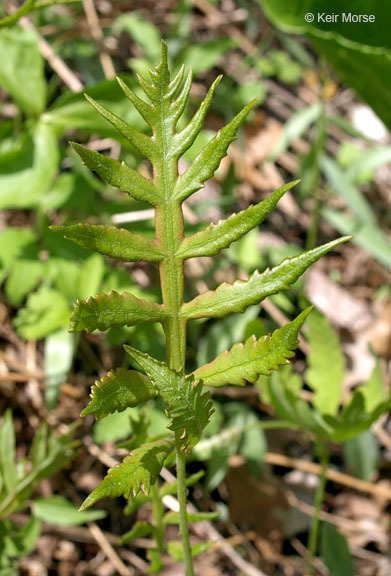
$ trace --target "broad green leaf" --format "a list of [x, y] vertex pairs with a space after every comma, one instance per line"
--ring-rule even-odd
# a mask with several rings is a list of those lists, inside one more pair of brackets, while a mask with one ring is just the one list
[[345, 536], [338, 532], [335, 526], [325, 522], [322, 526], [321, 531], [320, 552], [323, 560], [329, 571], [330, 575], [335, 576], [353, 576], [356, 574], [352, 558], [349, 549], [348, 543]]
[[48, 191], [58, 168], [59, 155], [57, 137], [54, 129], [50, 126], [40, 122], [33, 127], [27, 136], [20, 150], [10, 160], [8, 155], [0, 156], [0, 209], [16, 208], [21, 209], [34, 207], [39, 201], [40, 197]]
[[17, 473], [15, 459], [15, 432], [14, 430], [12, 414], [10, 408], [4, 412], [3, 421], [0, 430], [0, 476], [7, 492], [13, 492], [17, 482]]
[[306, 381], [315, 393], [312, 402], [319, 412], [323, 414], [335, 415], [337, 413], [343, 391], [342, 386], [344, 378], [345, 366], [345, 360], [337, 334], [334, 330], [325, 316], [315, 310], [310, 316], [307, 323], [307, 337], [311, 352], [307, 357], [308, 364], [308, 368], [305, 375]]
[[4, 269], [8, 269], [26, 247], [31, 246], [36, 240], [36, 234], [31, 228], [25, 228], [9, 227], [0, 232], [0, 264]]
[[197, 111], [187, 126], [179, 133], [175, 134], [173, 146], [174, 146], [175, 156], [179, 158], [187, 150], [192, 146], [196, 138], [202, 129], [206, 115], [211, 103], [214, 92], [221, 80], [223, 76], [218, 76], [208, 91], [207, 95]]
[[[183, 554], [183, 546], [181, 542], [177, 541], [172, 541], [167, 542], [167, 551], [175, 560], [182, 563], [184, 559]], [[213, 542], [209, 541], [207, 542], [200, 543], [191, 546], [191, 553], [192, 557], [199, 555], [207, 551], [213, 544]]]
[[268, 198], [256, 205], [253, 205], [242, 211], [236, 214], [231, 215], [228, 219], [221, 220], [216, 224], [213, 223], [204, 230], [190, 237], [184, 239], [178, 253], [183, 259], [202, 256], [211, 256], [219, 253], [219, 251], [230, 246], [231, 243], [237, 240], [261, 223], [275, 208], [277, 203], [284, 194], [300, 181], [294, 181], [282, 187], [271, 194]]
[[125, 346], [125, 351], [143, 368], [163, 399], [168, 408], [168, 415], [172, 419], [168, 428], [178, 433], [182, 442], [183, 449], [187, 451], [197, 443], [201, 437], [203, 431], [208, 422], [212, 412], [212, 403], [209, 396], [209, 392], [203, 393], [201, 381], [195, 385], [192, 377], [186, 378], [181, 374], [171, 369], [165, 364], [129, 346]]
[[153, 182], [128, 166], [124, 163], [84, 147], [76, 143], [70, 143], [86, 165], [110, 185], [118, 188], [127, 193], [136, 200], [147, 202], [154, 206], [158, 204], [161, 200], [159, 193]]
[[[187, 513], [188, 522], [192, 522], [211, 521], [215, 520], [219, 517], [220, 513], [218, 512], [209, 512]], [[163, 521], [165, 525], [175, 524], [179, 524], [179, 513], [170, 511], [164, 515]]]
[[254, 100], [249, 104], [228, 124], [221, 129], [216, 135], [203, 149], [197, 156], [194, 161], [178, 179], [175, 186], [173, 196], [175, 200], [182, 201], [204, 186], [204, 182], [212, 177], [219, 165], [221, 160], [225, 155], [230, 144], [236, 139], [239, 128], [251, 110], [258, 101]]
[[48, 335], [45, 340], [44, 349], [44, 365], [46, 381], [45, 397], [47, 405], [49, 409], [53, 408], [57, 402], [60, 390], [60, 386], [65, 382], [72, 365], [74, 351], [75, 349], [75, 336], [69, 333], [67, 330], [63, 329]]
[[258, 340], [253, 336], [244, 343], [235, 344], [231, 350], [223, 352], [212, 362], [198, 369], [193, 373], [196, 381], [202, 380], [205, 385], [220, 387], [229, 384], [243, 386], [248, 382], [254, 383], [261, 374], [269, 375], [272, 370], [278, 370], [280, 366], [288, 363], [288, 358], [292, 357], [298, 344], [298, 333], [307, 315], [311, 312], [311, 307], [303, 312], [292, 322], [277, 330], [273, 334], [264, 336]]
[[366, 481], [370, 481], [373, 474], [376, 470], [380, 455], [376, 436], [369, 428], [346, 442], [343, 444], [343, 452], [345, 461], [350, 471], [353, 475]]
[[185, 318], [222, 317], [234, 312], [243, 312], [248, 306], [259, 303], [265, 298], [282, 290], [287, 290], [305, 271], [309, 267], [322, 256], [340, 244], [351, 238], [347, 236], [333, 241], [289, 259], [285, 259], [280, 265], [272, 269], [268, 269], [263, 273], [255, 271], [248, 281], [238, 280], [233, 284], [223, 283], [214, 291], [209, 291], [196, 297], [190, 302], [183, 305], [182, 313]]
[[123, 137], [131, 143], [140, 153], [151, 161], [153, 160], [156, 154], [156, 143], [150, 138], [141, 132], [137, 131], [130, 125], [101, 105], [92, 98], [86, 95], [86, 99], [91, 103], [99, 114], [108, 121], [121, 133]]
[[33, 291], [39, 283], [40, 279], [44, 276], [45, 264], [39, 260], [31, 258], [32, 259], [22, 258], [24, 259], [19, 259], [13, 264], [6, 282], [5, 289], [5, 293], [10, 303], [14, 306], [20, 305], [29, 292]]
[[132, 428], [131, 417], [133, 410], [131, 407], [121, 412], [115, 412], [96, 422], [93, 427], [93, 439], [96, 444], [101, 445], [107, 442], [113, 443], [127, 439], [132, 433]]
[[148, 495], [151, 486], [155, 483], [162, 468], [165, 460], [175, 446], [173, 440], [160, 440], [155, 442], [147, 443], [136, 449], [128, 456], [116, 467], [109, 469], [108, 473], [104, 479], [99, 485], [86, 499], [80, 507], [80, 511], [85, 510], [103, 498], [123, 496], [127, 498], [136, 496], [140, 490]]
[[91, 294], [96, 294], [101, 287], [105, 271], [105, 263], [103, 257], [99, 254], [93, 254], [84, 261], [79, 274], [79, 283], [77, 296], [80, 298], [86, 298]]
[[26, 307], [19, 310], [17, 315], [14, 320], [14, 325], [19, 335], [26, 340], [37, 340], [43, 338], [49, 334], [67, 326], [70, 310], [68, 302], [61, 293], [55, 290], [43, 286], [36, 292], [29, 295], [27, 302]]
[[[308, 0], [304, 3], [300, 0], [292, 0], [288, 3], [284, 0], [261, 0], [262, 8], [274, 24], [285, 32], [296, 34], [306, 34], [318, 52], [327, 58], [344, 83], [352, 87], [374, 110], [388, 127], [391, 123], [391, 116], [389, 102], [389, 95], [391, 91], [391, 53], [389, 40], [388, 5], [381, 0], [366, 0], [354, 6], [358, 10], [348, 12], [347, 7], [338, 0]], [[374, 22], [347, 22], [344, 16], [359, 14], [374, 15]], [[306, 22], [305, 13], [315, 14], [312, 22]], [[325, 21], [323, 15], [336, 15], [332, 22]]]
[[336, 442], [343, 442], [370, 428], [373, 423], [379, 418], [381, 414], [389, 410], [391, 405], [389, 400], [378, 405], [370, 412], [365, 411], [365, 400], [360, 389], [356, 389], [349, 403], [344, 406], [340, 414], [335, 417], [325, 416], [324, 420], [334, 429], [329, 438]]
[[112, 28], [114, 33], [127, 32], [137, 46], [140, 46], [149, 62], [152, 63], [159, 59], [161, 50], [161, 38], [159, 28], [150, 22], [140, 14], [136, 12], [125, 13], [116, 18]]
[[[143, 130], [145, 125], [138, 115], [134, 107], [129, 105], [128, 100], [115, 79], [102, 81], [86, 88], [81, 92], [75, 93], [67, 91], [58, 98], [50, 109], [45, 112], [43, 116], [44, 120], [54, 126], [57, 131], [69, 131], [70, 128], [84, 132], [98, 134], [102, 137], [111, 137], [115, 139], [120, 139], [126, 146], [126, 141], [120, 137], [118, 131], [95, 111], [85, 98], [85, 94], [97, 101], [126, 122], [131, 123], [133, 127]], [[123, 80], [133, 83], [130, 75], [122, 74]]]
[[34, 516], [45, 522], [60, 526], [76, 526], [81, 525], [87, 522], [92, 522], [106, 517], [107, 513], [103, 510], [87, 511], [80, 512], [74, 504], [59, 494], [46, 498], [38, 498], [33, 501], [32, 508]]
[[81, 224], [66, 226], [50, 226], [53, 231], [61, 233], [64, 237], [89, 250], [94, 250], [104, 255], [121, 260], [126, 262], [137, 261], [158, 262], [162, 260], [163, 255], [155, 243], [140, 235], [134, 234], [125, 229], [112, 226], [108, 227], [100, 225]]
[[380, 404], [385, 401], [386, 397], [386, 392], [384, 383], [383, 379], [382, 370], [379, 360], [376, 357], [376, 364], [374, 369], [367, 383], [363, 385], [358, 388], [364, 398], [366, 411], [369, 412], [373, 410]]
[[122, 545], [136, 538], [144, 538], [154, 533], [155, 528], [150, 522], [142, 521], [137, 521], [133, 526], [130, 531], [126, 532], [121, 538], [121, 543]]
[[181, 59], [185, 64], [193, 69], [194, 74], [200, 74], [210, 70], [215, 67], [226, 52], [237, 45], [237, 41], [231, 37], [219, 37], [219, 38], [204, 42], [190, 43], [188, 44], [181, 55]]
[[0, 29], [0, 52], [2, 56], [0, 63], [0, 83], [11, 95], [20, 109], [29, 115], [38, 116], [44, 110], [46, 102], [46, 85], [44, 73], [44, 62], [39, 49], [38, 36], [35, 30], [16, 25], [16, 26]]
[[138, 299], [132, 294], [127, 292], [120, 294], [114, 291], [107, 294], [99, 294], [95, 297], [90, 297], [83, 301], [76, 301], [70, 321], [70, 328], [71, 332], [76, 332], [84, 330], [88, 332], [98, 329], [104, 331], [110, 328], [121, 326], [131, 326], [141, 324], [147, 322], [160, 322], [166, 317], [167, 313], [162, 306], [151, 301]]
[[153, 398], [156, 394], [155, 388], [150, 382], [148, 378], [138, 372], [131, 370], [128, 371], [121, 368], [116, 370], [110, 371], [107, 376], [104, 376], [101, 381], [97, 381], [91, 390], [89, 405], [82, 411], [81, 415], [85, 416], [92, 413], [98, 421], [104, 417], [117, 411], [121, 412], [130, 407], [134, 407]]
[[283, 152], [288, 149], [293, 140], [301, 137], [306, 131], [318, 118], [322, 112], [322, 108], [320, 104], [315, 104], [299, 110], [293, 114], [284, 126], [281, 137], [269, 155], [270, 161], [276, 161]]

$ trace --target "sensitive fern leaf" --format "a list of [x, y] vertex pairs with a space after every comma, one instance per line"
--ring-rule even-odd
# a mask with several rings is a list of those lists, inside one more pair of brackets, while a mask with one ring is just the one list
[[158, 262], [162, 260], [164, 256], [155, 243], [142, 236], [134, 234], [125, 229], [119, 228], [112, 226], [108, 227], [100, 225], [81, 224], [66, 226], [50, 226], [51, 230], [63, 234], [64, 237], [87, 249], [96, 251], [101, 254], [127, 262], [145, 261], [150, 262]]
[[225, 351], [217, 357], [214, 361], [199, 368], [193, 374], [196, 381], [201, 380], [207, 385], [219, 387], [229, 384], [243, 386], [248, 382], [254, 383], [260, 375], [270, 375], [271, 370], [279, 370], [280, 366], [289, 363], [288, 358], [292, 357], [298, 344], [298, 333], [305, 319], [313, 307], [309, 307], [304, 311], [292, 322], [287, 324], [273, 333], [262, 337], [258, 341], [253, 335], [244, 343], [235, 344], [230, 351]]
[[187, 451], [199, 441], [203, 430], [207, 424], [213, 411], [209, 392], [202, 393], [202, 382], [195, 385], [193, 377], [185, 378], [183, 374], [170, 369], [167, 365], [129, 346], [124, 346], [126, 350], [135, 361], [143, 368], [165, 402], [168, 415], [172, 420], [168, 427], [179, 434], [182, 441], [182, 448]]
[[180, 247], [178, 255], [185, 259], [196, 257], [217, 255], [223, 249], [228, 248], [231, 243], [237, 240], [262, 222], [275, 208], [278, 202], [284, 194], [299, 182], [299, 180], [290, 183], [278, 189], [262, 202], [250, 206], [246, 209], [236, 214], [232, 214], [228, 219], [221, 220], [216, 224], [213, 223], [204, 230], [185, 239]]
[[76, 332], [84, 330], [91, 332], [96, 329], [104, 331], [112, 327], [131, 326], [149, 322], [161, 322], [168, 315], [162, 306], [151, 301], [139, 299], [132, 294], [127, 292], [120, 294], [112, 290], [109, 294], [100, 294], [95, 297], [89, 297], [83, 301], [77, 300], [70, 320], [70, 332]]
[[134, 407], [153, 398], [156, 394], [156, 389], [147, 377], [136, 371], [120, 369], [111, 371], [93, 386], [92, 386], [89, 405], [82, 411], [81, 416], [93, 414], [97, 420], [104, 418], [104, 417], [117, 411], [120, 412], [129, 407]]
[[186, 318], [222, 317], [232, 313], [243, 312], [248, 306], [257, 304], [267, 297], [280, 291], [289, 289], [292, 284], [315, 262], [322, 256], [335, 247], [352, 237], [343, 237], [289, 259], [285, 259], [280, 265], [272, 269], [268, 269], [262, 274], [257, 271], [247, 281], [239, 280], [232, 284], [224, 283], [214, 291], [209, 291], [195, 298], [190, 302], [183, 305], [182, 314]]
[[109, 469], [108, 473], [104, 479], [99, 485], [86, 499], [80, 507], [80, 511], [87, 509], [98, 501], [104, 498], [109, 497], [113, 498], [121, 496], [128, 498], [131, 494], [134, 498], [140, 490], [148, 495], [151, 486], [155, 483], [166, 459], [174, 447], [173, 441], [169, 440], [162, 440], [145, 444], [136, 449], [128, 456], [116, 467]]

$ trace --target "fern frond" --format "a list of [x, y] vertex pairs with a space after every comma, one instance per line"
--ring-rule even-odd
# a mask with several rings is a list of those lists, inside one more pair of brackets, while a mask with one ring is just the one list
[[298, 332], [312, 308], [311, 306], [304, 311], [293, 321], [272, 333], [262, 337], [258, 341], [253, 335], [244, 343], [235, 344], [230, 351], [225, 351], [212, 362], [197, 369], [193, 374], [196, 381], [202, 380], [205, 385], [220, 387], [226, 385], [236, 385], [243, 386], [248, 382], [254, 383], [260, 375], [270, 375], [271, 370], [279, 370], [280, 366], [289, 363], [288, 359], [292, 357], [298, 344]]
[[139, 299], [132, 294], [127, 292], [120, 294], [114, 291], [107, 294], [99, 294], [95, 297], [90, 297], [83, 301], [77, 300], [70, 320], [70, 332], [76, 332], [84, 330], [88, 332], [98, 329], [104, 331], [112, 327], [125, 326], [131, 326], [149, 322], [162, 322], [168, 315], [163, 306], [155, 303], [151, 301]]
[[96, 381], [94, 386], [91, 387], [90, 401], [87, 407], [82, 411], [81, 416], [94, 415], [97, 420], [101, 419], [117, 411], [121, 412], [130, 407], [134, 407], [151, 399], [156, 395], [156, 389], [147, 377], [136, 371], [119, 368], [110, 372], [99, 381]]
[[214, 291], [209, 291], [198, 296], [188, 303], [184, 304], [182, 308], [182, 313], [185, 318], [223, 317], [231, 313], [243, 312], [248, 306], [257, 304], [267, 297], [280, 291], [288, 289], [305, 271], [309, 267], [321, 257], [335, 247], [351, 238], [347, 236], [338, 239], [289, 259], [285, 259], [281, 264], [272, 269], [268, 269], [262, 273], [255, 271], [248, 281], [239, 280], [232, 284], [223, 283]]
[[284, 194], [299, 182], [299, 179], [283, 186], [268, 196], [265, 200], [242, 211], [216, 223], [212, 223], [204, 230], [185, 239], [180, 246], [178, 255], [185, 259], [204, 256], [210, 256], [218, 254], [221, 250], [229, 247], [231, 243], [239, 239], [256, 226], [260, 224], [275, 208], [278, 202]]
[[99, 485], [86, 499], [80, 507], [80, 512], [90, 507], [100, 500], [108, 497], [113, 498], [121, 496], [128, 498], [131, 496], [135, 497], [140, 490], [148, 495], [151, 486], [155, 483], [166, 459], [174, 447], [174, 441], [165, 439], [145, 444], [136, 449], [117, 466], [113, 468], [109, 469], [108, 473], [104, 479]]
[[213, 406], [209, 396], [209, 392], [202, 393], [202, 382], [195, 385], [193, 377], [187, 378], [182, 374], [170, 369], [167, 364], [161, 362], [129, 346], [123, 346], [129, 355], [141, 366], [157, 389], [167, 406], [167, 413], [172, 420], [168, 427], [172, 430], [178, 432], [181, 439], [183, 449], [189, 451], [199, 440], [203, 430], [207, 424], [213, 411]]
[[87, 249], [96, 251], [106, 256], [128, 262], [144, 261], [151, 262], [160, 262], [164, 256], [155, 243], [142, 236], [134, 234], [125, 229], [119, 228], [113, 226], [107, 227], [102, 225], [80, 224], [66, 226], [51, 226], [50, 229], [61, 234], [66, 238]]

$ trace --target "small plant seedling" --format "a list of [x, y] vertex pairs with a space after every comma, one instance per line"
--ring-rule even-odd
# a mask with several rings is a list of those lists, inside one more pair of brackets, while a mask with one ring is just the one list
[[98, 420], [115, 411], [138, 405], [160, 395], [165, 404], [172, 437], [145, 443], [130, 453], [118, 467], [110, 469], [106, 477], [82, 504], [82, 511], [105, 497], [136, 496], [140, 490], [147, 494], [155, 483], [167, 457], [175, 450], [180, 531], [187, 576], [194, 575], [186, 506], [185, 456], [199, 440], [213, 410], [213, 405], [206, 387], [254, 383], [261, 374], [267, 374], [287, 363], [297, 345], [298, 332], [309, 312], [309, 307], [288, 325], [258, 340], [254, 336], [218, 356], [214, 361], [199, 368], [190, 374], [185, 374], [186, 342], [186, 327], [189, 320], [201, 318], [219, 318], [239, 312], [282, 290], [286, 290], [320, 257], [350, 237], [343, 237], [284, 261], [276, 267], [262, 272], [256, 271], [248, 280], [222, 284], [215, 290], [207, 291], [188, 302], [184, 302], [184, 261], [193, 257], [215, 255], [258, 225], [272, 212], [279, 200], [296, 182], [288, 184], [274, 192], [262, 202], [218, 222], [191, 236], [185, 236], [182, 203], [212, 177], [256, 101], [251, 102], [210, 140], [183, 174], [178, 175], [178, 161], [194, 142], [201, 129], [214, 92], [222, 77], [217, 78], [188, 125], [178, 133], [175, 128], [186, 106], [192, 82], [191, 69], [186, 75], [183, 67], [171, 80], [167, 60], [167, 46], [162, 42], [161, 62], [150, 71], [151, 81], [138, 76], [138, 81], [149, 102], [138, 97], [118, 78], [121, 88], [152, 130], [151, 136], [140, 133], [98, 103], [88, 98], [98, 113], [115, 127], [152, 164], [153, 178], [148, 179], [125, 164], [74, 143], [73, 147], [87, 166], [107, 182], [138, 200], [149, 203], [155, 209], [155, 241], [123, 229], [87, 224], [51, 227], [83, 247], [123, 261], [144, 261], [159, 264], [162, 304], [138, 298], [129, 292], [102, 294], [76, 302], [71, 319], [71, 331], [104, 331], [112, 327], [137, 325], [147, 322], [160, 322], [166, 334], [167, 362], [162, 362], [130, 346], [124, 346], [132, 360], [146, 373], [120, 369], [111, 372], [93, 387], [90, 402], [81, 415], [93, 414]]

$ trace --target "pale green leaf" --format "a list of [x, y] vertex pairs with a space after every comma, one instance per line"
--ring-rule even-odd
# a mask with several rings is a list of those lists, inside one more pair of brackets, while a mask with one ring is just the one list
[[10, 409], [5, 411], [0, 429], [0, 475], [2, 478], [3, 484], [8, 492], [13, 492], [17, 483], [17, 473], [15, 459], [15, 432], [14, 430], [12, 414]]
[[2, 56], [0, 62], [0, 85], [11, 94], [19, 108], [30, 115], [37, 116], [44, 110], [46, 102], [46, 85], [44, 73], [44, 61], [39, 48], [38, 35], [35, 30], [18, 25], [0, 30], [0, 52]]
[[[184, 559], [183, 554], [183, 546], [181, 542], [177, 541], [172, 541], [167, 542], [167, 551], [175, 560], [182, 563]], [[192, 557], [199, 555], [207, 551], [213, 544], [213, 542], [209, 541], [208, 542], [204, 542], [197, 544], [191, 546], [191, 553]]]
[[263, 336], [258, 340], [253, 336], [244, 343], [235, 344], [231, 350], [223, 352], [212, 362], [199, 368], [193, 373], [196, 381], [202, 380], [205, 385], [221, 387], [228, 384], [242, 386], [249, 382], [254, 383], [261, 374], [269, 375], [272, 370], [278, 370], [280, 366], [288, 363], [288, 358], [292, 357], [298, 344], [298, 333], [305, 319], [311, 310], [310, 306], [293, 321], [287, 324], [270, 335]]
[[70, 331], [75, 332], [85, 330], [89, 332], [97, 329], [103, 331], [116, 326], [131, 326], [141, 324], [147, 322], [159, 322], [163, 320], [167, 314], [163, 307], [151, 301], [138, 299], [132, 294], [127, 292], [120, 294], [114, 291], [107, 294], [99, 294], [94, 297], [90, 297], [83, 301], [77, 300], [70, 320]]
[[57, 136], [52, 126], [40, 122], [34, 126], [28, 134], [21, 148], [10, 162], [9, 155], [0, 156], [0, 209], [16, 208], [21, 209], [30, 208], [36, 206], [40, 199], [49, 189], [58, 168], [59, 153], [58, 148]]
[[185, 259], [190, 258], [204, 256], [211, 256], [219, 253], [221, 249], [228, 248], [230, 244], [240, 238], [263, 221], [275, 208], [277, 203], [284, 194], [300, 181], [294, 181], [280, 188], [259, 204], [253, 205], [242, 211], [236, 214], [232, 214], [228, 219], [222, 220], [215, 224], [213, 223], [204, 230], [190, 237], [185, 238], [179, 249], [178, 255]]
[[320, 548], [321, 556], [331, 576], [354, 576], [356, 573], [354, 566], [353, 560], [349, 551], [349, 546], [345, 536], [338, 532], [334, 525], [327, 523], [322, 524]]
[[350, 472], [355, 476], [365, 481], [370, 481], [378, 465], [380, 454], [376, 436], [372, 430], [368, 429], [345, 442], [343, 446], [343, 455]]
[[319, 412], [323, 414], [335, 415], [337, 413], [343, 391], [342, 387], [345, 371], [345, 360], [337, 334], [334, 330], [325, 316], [315, 310], [310, 316], [307, 323], [307, 337], [311, 352], [307, 357], [308, 367], [305, 376], [307, 384], [311, 387], [314, 392], [314, 396], [312, 402]]
[[93, 254], [84, 261], [79, 273], [78, 291], [76, 295], [80, 298], [86, 298], [91, 294], [96, 294], [100, 289], [103, 279], [105, 271], [105, 265], [104, 258], [99, 254]]
[[121, 544], [124, 544], [136, 538], [144, 538], [154, 533], [155, 527], [149, 522], [141, 521], [137, 521], [133, 526], [130, 531], [126, 532], [121, 538]]
[[45, 398], [49, 409], [54, 407], [58, 398], [61, 384], [65, 382], [72, 364], [75, 347], [75, 336], [69, 333], [67, 330], [63, 329], [46, 336], [44, 347], [44, 365], [46, 381]]
[[74, 504], [59, 494], [46, 498], [38, 498], [33, 501], [32, 509], [34, 516], [45, 522], [59, 526], [76, 526], [81, 525], [87, 522], [92, 522], [104, 518], [107, 514], [104, 510], [84, 511], [80, 512]]
[[370, 377], [367, 383], [363, 385], [358, 388], [364, 398], [366, 410], [369, 412], [373, 410], [381, 403], [386, 399], [386, 392], [382, 373], [382, 369], [378, 358], [376, 358], [376, 364]]
[[219, 165], [221, 160], [225, 155], [230, 144], [236, 139], [239, 128], [244, 121], [251, 110], [256, 105], [257, 99], [250, 103], [228, 124], [221, 129], [216, 135], [203, 149], [197, 156], [193, 163], [188, 168], [178, 179], [176, 183], [173, 196], [176, 200], [181, 201], [185, 200], [190, 195], [203, 187], [205, 181], [212, 177]]
[[112, 370], [92, 387], [88, 406], [82, 411], [81, 415], [85, 416], [92, 413], [98, 421], [104, 417], [117, 411], [121, 412], [130, 407], [134, 407], [153, 398], [156, 394], [156, 390], [147, 377], [135, 371], [119, 368], [116, 370]]
[[169, 368], [167, 364], [161, 362], [129, 346], [125, 346], [125, 349], [134, 360], [143, 368], [163, 399], [168, 408], [168, 415], [172, 419], [168, 427], [179, 434], [183, 448], [187, 451], [197, 443], [201, 437], [203, 431], [208, 422], [212, 412], [212, 403], [209, 397], [209, 392], [202, 393], [202, 382], [195, 385], [192, 377], [186, 378], [181, 374]]
[[158, 441], [145, 444], [136, 449], [117, 466], [113, 468], [109, 469], [108, 473], [104, 479], [99, 485], [86, 499], [80, 507], [81, 511], [85, 510], [103, 498], [123, 496], [127, 498], [136, 496], [140, 490], [148, 495], [151, 486], [155, 483], [162, 468], [165, 460], [175, 446], [173, 440], [160, 440]]
[[31, 258], [31, 259], [24, 258], [22, 259], [18, 259], [13, 265], [11, 269], [5, 285], [5, 293], [10, 303], [14, 306], [20, 305], [26, 296], [35, 289], [43, 275], [44, 277], [45, 264], [39, 260]]
[[190, 302], [183, 305], [182, 312], [183, 316], [187, 318], [222, 317], [234, 312], [242, 312], [250, 305], [257, 304], [267, 297], [282, 290], [287, 290], [305, 271], [309, 267], [322, 256], [340, 244], [351, 238], [347, 236], [338, 239], [289, 259], [285, 259], [280, 265], [272, 269], [268, 269], [262, 273], [255, 271], [248, 281], [238, 280], [233, 284], [223, 283], [214, 291], [209, 291], [196, 297]]
[[317, 119], [321, 113], [322, 109], [321, 104], [313, 104], [313, 105], [300, 109], [291, 116], [284, 126], [281, 137], [269, 155], [270, 161], [276, 161], [283, 152], [288, 149], [291, 143], [296, 139], [301, 137], [305, 132]]
[[30, 294], [27, 300], [26, 307], [19, 310], [17, 315], [14, 320], [14, 325], [19, 335], [26, 340], [37, 340], [43, 338], [49, 334], [67, 326], [70, 310], [68, 302], [64, 296], [59, 291], [42, 286], [38, 291]]
[[99, 176], [109, 184], [127, 193], [136, 200], [147, 202], [155, 207], [161, 200], [158, 190], [155, 186], [152, 181], [146, 178], [139, 173], [128, 166], [124, 163], [84, 147], [76, 143], [72, 142], [72, 146], [79, 155], [85, 164]]
[[100, 225], [81, 224], [66, 226], [50, 226], [53, 231], [61, 233], [64, 237], [69, 239], [81, 246], [90, 250], [94, 250], [104, 255], [127, 262], [136, 261], [159, 262], [164, 256], [155, 243], [142, 236], [132, 233], [125, 229], [112, 226], [108, 227]]
[[116, 34], [123, 31], [127, 32], [137, 46], [141, 47], [146, 57], [151, 63], [156, 61], [160, 57], [161, 44], [161, 40], [159, 28], [153, 24], [147, 19], [137, 12], [133, 12], [129, 13], [124, 13], [117, 17], [113, 25], [113, 32]]

